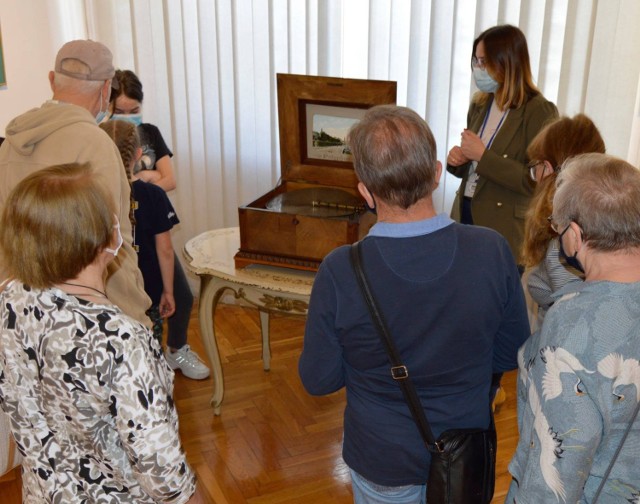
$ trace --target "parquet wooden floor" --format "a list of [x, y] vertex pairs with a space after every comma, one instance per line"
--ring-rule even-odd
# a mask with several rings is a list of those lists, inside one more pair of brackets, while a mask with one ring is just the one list
[[[304, 391], [297, 374], [297, 360], [301, 349], [304, 324], [302, 317], [271, 316], [271, 371], [265, 372], [262, 367], [259, 317], [257, 310], [231, 305], [219, 305], [216, 317], [216, 326], [225, 379], [225, 395], [221, 417], [215, 417], [208, 403], [212, 393], [212, 380], [192, 381], [178, 374], [176, 378], [175, 395], [180, 418], [181, 437], [190, 463], [195, 470], [209, 502], [219, 504], [324, 504], [328, 503], [345, 504], [352, 502], [348, 469], [341, 458], [342, 416], [345, 398], [343, 391], [326, 397], [311, 397]], [[499, 444], [496, 489], [494, 503], [503, 502], [509, 482], [507, 467], [517, 441], [515, 397], [516, 372], [505, 374], [503, 383], [507, 391], [507, 400], [499, 409], [496, 416]], [[0, 503], [5, 504], [20, 504], [20, 477], [17, 471], [0, 483]], [[195, 307], [190, 326], [189, 342], [204, 358], [205, 354], [200, 338]]]

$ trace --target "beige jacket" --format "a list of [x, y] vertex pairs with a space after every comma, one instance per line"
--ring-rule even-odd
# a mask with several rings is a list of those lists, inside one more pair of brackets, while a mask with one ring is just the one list
[[[117, 257], [109, 266], [106, 288], [110, 300], [117, 305], [127, 314], [147, 325], [151, 325], [145, 313], [152, 303], [144, 290], [143, 279], [137, 264], [137, 256], [132, 247], [132, 232], [129, 218], [130, 198], [130, 189], [118, 150], [107, 134], [98, 127], [93, 116], [84, 108], [71, 104], [49, 101], [39, 108], [33, 109], [13, 119], [6, 128], [6, 139], [0, 148], [0, 213], [11, 190], [27, 175], [48, 166], [73, 162], [90, 164], [114, 197], [124, 243]], [[5, 270], [0, 257], [0, 272]], [[7, 275], [0, 273], [0, 281]]]

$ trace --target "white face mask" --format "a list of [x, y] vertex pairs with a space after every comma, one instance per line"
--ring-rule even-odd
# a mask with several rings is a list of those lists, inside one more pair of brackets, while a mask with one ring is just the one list
[[107, 248], [105, 248], [105, 251], [114, 255], [114, 257], [117, 257], [119, 251], [122, 246], [124, 241], [121, 233], [119, 220], [113, 227], [117, 230], [118, 241], [115, 249]]

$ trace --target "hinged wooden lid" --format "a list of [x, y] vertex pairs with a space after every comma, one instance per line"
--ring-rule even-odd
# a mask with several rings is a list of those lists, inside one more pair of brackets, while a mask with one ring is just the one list
[[343, 132], [345, 126], [358, 120], [367, 108], [383, 104], [394, 104], [396, 100], [396, 82], [311, 76], [290, 74], [277, 74], [277, 81], [281, 163], [282, 179], [288, 181], [302, 181], [313, 184], [352, 188], [357, 187], [357, 181], [347, 147], [338, 143], [338, 138], [323, 133], [334, 145], [333, 153], [321, 154], [316, 145], [322, 142], [318, 133], [314, 136], [313, 127], [318, 117], [326, 123], [327, 119], [335, 119], [341, 124]]

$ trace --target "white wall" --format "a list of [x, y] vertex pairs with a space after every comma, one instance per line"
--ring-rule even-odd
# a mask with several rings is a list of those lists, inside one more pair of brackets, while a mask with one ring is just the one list
[[0, 28], [2, 32], [2, 41], [7, 85], [0, 88], [0, 136], [4, 136], [5, 127], [12, 118], [32, 107], [36, 107], [52, 96], [47, 77], [49, 71], [53, 69], [55, 57], [58, 47], [52, 46], [52, 36], [47, 6], [47, 2], [40, 0], [0, 0]]

